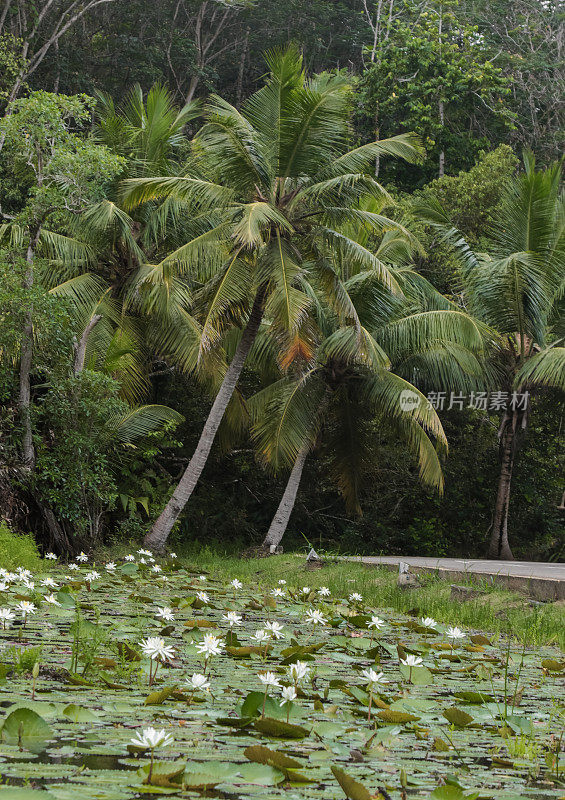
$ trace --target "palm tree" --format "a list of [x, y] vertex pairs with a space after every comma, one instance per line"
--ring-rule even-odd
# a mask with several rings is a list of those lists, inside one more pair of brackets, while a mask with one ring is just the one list
[[374, 230], [402, 227], [382, 215], [359, 208], [358, 197], [380, 197], [384, 191], [371, 175], [375, 157], [390, 155], [416, 161], [421, 155], [416, 137], [408, 134], [347, 150], [350, 139], [350, 89], [343, 77], [324, 75], [306, 79], [299, 54], [293, 47], [267, 56], [270, 72], [266, 85], [251, 97], [240, 111], [219, 97], [212, 97], [204, 112], [205, 124], [195, 138], [186, 174], [178, 177], [143, 178], [126, 181], [125, 192], [128, 207], [162, 198], [184, 202], [186, 218], [192, 222], [194, 237], [157, 264], [142, 267], [133, 293], [153, 297], [166, 307], [172, 292], [189, 291], [193, 306], [178, 334], [188, 327], [198, 338], [197, 367], [235, 324], [243, 329], [240, 340], [225, 373], [193, 456], [175, 491], [145, 540], [147, 547], [162, 548], [199, 478], [262, 321], [266, 321], [270, 334], [277, 343], [279, 363], [284, 366], [312, 352], [311, 298], [317, 289], [329, 298], [344, 325], [355, 321], [355, 310], [329, 256], [338, 252], [391, 286], [397, 285], [387, 269], [372, 253], [342, 232], [352, 220]]
[[565, 293], [565, 207], [561, 184], [561, 164], [556, 164], [546, 170], [536, 170], [533, 156], [526, 154], [524, 158], [525, 171], [514, 179], [506, 189], [500, 213], [493, 221], [490, 233], [490, 252], [486, 255], [472, 252], [461, 233], [453, 227], [443, 209], [436, 203], [416, 208], [453, 246], [460, 263], [465, 303], [474, 315], [496, 331], [498, 338], [494, 361], [499, 383], [497, 387], [504, 404], [498, 432], [500, 444], [500, 470], [488, 553], [491, 558], [513, 559], [508, 534], [508, 523], [512, 474], [521, 440], [528, 426], [529, 412], [527, 391], [540, 386], [565, 391], [565, 363], [563, 298]]
[[[483, 378], [480, 359], [483, 343], [481, 328], [466, 315], [458, 311], [423, 278], [408, 267], [390, 266], [403, 290], [401, 297], [388, 294], [357, 274], [350, 277], [345, 283], [367, 327], [363, 327], [364, 346], [360, 347], [357, 337], [350, 327], [335, 327], [335, 319], [321, 319], [320, 326], [327, 335], [307, 369], [293, 378], [285, 377], [256, 395], [249, 403], [255, 420], [254, 435], [263, 460], [273, 469], [293, 464], [289, 479], [262, 546], [266, 550], [276, 547], [285, 533], [294, 504], [307, 457], [313, 446], [322, 442], [331, 466], [331, 472], [350, 512], [360, 513], [358, 489], [363, 471], [377, 456], [374, 428], [394, 437], [418, 461], [421, 482], [442, 491], [443, 477], [437, 450], [446, 452], [447, 444], [440, 421], [421, 392], [425, 388], [469, 389]], [[380, 259], [399, 255], [400, 237], [385, 235], [377, 251]], [[405, 406], [402, 401], [408, 395], [415, 405]], [[411, 252], [406, 241], [403, 251]]]

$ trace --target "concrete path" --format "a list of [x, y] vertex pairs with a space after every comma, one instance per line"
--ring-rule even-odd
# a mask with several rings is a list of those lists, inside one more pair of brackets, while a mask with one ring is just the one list
[[477, 560], [399, 556], [368, 556], [364, 557], [348, 557], [348, 560], [360, 561], [368, 565], [383, 566], [397, 570], [400, 562], [409, 564], [411, 572], [428, 571], [436, 572], [448, 578], [460, 580], [474, 578], [478, 584], [484, 581], [503, 584], [509, 588], [524, 591], [539, 600], [565, 600], [565, 564], [557, 563]]

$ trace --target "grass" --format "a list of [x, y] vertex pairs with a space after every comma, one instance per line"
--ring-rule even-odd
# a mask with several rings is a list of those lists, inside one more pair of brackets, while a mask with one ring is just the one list
[[565, 607], [558, 603], [532, 604], [521, 594], [494, 587], [486, 583], [468, 583], [473, 587], [482, 589], [486, 592], [475, 599], [464, 602], [451, 598], [450, 583], [431, 574], [420, 574], [419, 581], [424, 585], [415, 589], [402, 589], [397, 586], [397, 574], [389, 569], [329, 559], [323, 568], [312, 570], [306, 569], [303, 556], [285, 555], [261, 559], [246, 559], [220, 554], [205, 547], [198, 552], [178, 553], [198, 570], [213, 572], [219, 578], [253, 579], [266, 590], [276, 586], [279, 579], [284, 579], [292, 586], [307, 585], [315, 589], [325, 584], [331, 591], [333, 596], [346, 596], [353, 591], [361, 592], [367, 604], [403, 612], [412, 612], [420, 616], [432, 616], [439, 622], [486, 630], [503, 635], [510, 634], [521, 642], [532, 646], [555, 644], [565, 651]]

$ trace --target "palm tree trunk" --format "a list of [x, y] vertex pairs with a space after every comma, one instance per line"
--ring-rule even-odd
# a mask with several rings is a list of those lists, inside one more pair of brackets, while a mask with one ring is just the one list
[[245, 329], [208, 416], [195, 451], [182, 477], [173, 494], [144, 541], [145, 546], [157, 551], [162, 550], [175, 523], [190, 497], [204, 468], [216, 434], [233, 393], [252, 345], [255, 339], [262, 319], [266, 289], [262, 288], [257, 292], [251, 312]]
[[498, 487], [494, 511], [493, 524], [488, 554], [490, 558], [508, 560], [513, 560], [513, 556], [508, 539], [508, 514], [511, 491], [511, 482], [516, 446], [517, 431], [513, 414], [504, 424], [501, 437], [501, 463]]
[[[18, 406], [23, 430], [22, 437], [22, 451], [24, 468], [29, 471], [33, 470], [35, 463], [35, 452], [33, 441], [30, 409], [31, 399], [31, 383], [30, 379], [33, 355], [33, 319], [31, 305], [26, 311], [20, 353], [19, 388]], [[25, 288], [31, 290], [34, 282], [34, 251], [38, 240], [39, 228], [32, 234], [26, 255], [27, 268], [24, 282]]]
[[287, 528], [290, 517], [295, 504], [297, 493], [300, 483], [304, 466], [311, 446], [309, 441], [300, 448], [291, 472], [284, 492], [278, 507], [262, 545], [262, 549], [269, 550], [277, 547], [280, 543]]

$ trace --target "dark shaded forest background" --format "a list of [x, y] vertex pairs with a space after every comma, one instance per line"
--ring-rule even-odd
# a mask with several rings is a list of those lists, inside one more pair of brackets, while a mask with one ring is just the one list
[[[517, 170], [522, 150], [531, 149], [541, 167], [562, 156], [563, 142], [564, 15], [558, 3], [521, 0], [377, 0], [286, 0], [158, 0], [62, 1], [1, 0], [0, 7], [0, 108], [4, 113], [11, 99], [37, 89], [66, 94], [106, 92], [119, 104], [137, 82], [145, 94], [156, 82], [169, 88], [178, 105], [216, 93], [238, 106], [260, 86], [266, 70], [264, 51], [296, 42], [308, 73], [340, 71], [352, 81], [355, 136], [359, 143], [408, 131], [419, 133], [427, 153], [421, 166], [387, 161], [378, 176], [401, 206], [417, 193], [432, 186], [475, 248], [479, 250], [499, 205], [503, 183]], [[416, 470], [400, 447], [373, 425], [377, 456], [360, 485], [361, 516], [348, 515], [331, 478], [323, 446], [309, 458], [284, 547], [304, 545], [353, 552], [481, 556], [487, 548], [498, 469], [497, 416], [465, 410], [440, 412], [451, 450], [445, 465], [445, 493], [443, 498], [419, 485]], [[163, 403], [181, 412], [185, 421], [173, 432], [122, 465], [104, 523], [106, 541], [140, 539], [190, 457], [211, 404], [208, 395], [193, 379], [159, 361], [152, 364], [147, 402]], [[245, 548], [262, 540], [285, 485], [287, 474], [273, 475], [261, 468], [251, 444], [245, 441], [226, 452], [216, 446], [174, 540]], [[565, 462], [563, 398], [541, 391], [535, 397], [530, 426], [515, 472], [510, 513], [514, 555], [522, 558], [563, 559], [564, 551], [563, 481]], [[460, 288], [448, 249], [422, 227], [425, 254], [419, 257], [418, 269], [443, 293], [455, 298]], [[5, 179], [1, 208], [8, 209], [18, 190]], [[256, 377], [248, 370], [240, 386], [245, 397], [256, 389]], [[18, 519], [17, 503], [5, 494], [4, 503], [15, 503], [7, 518]]]

